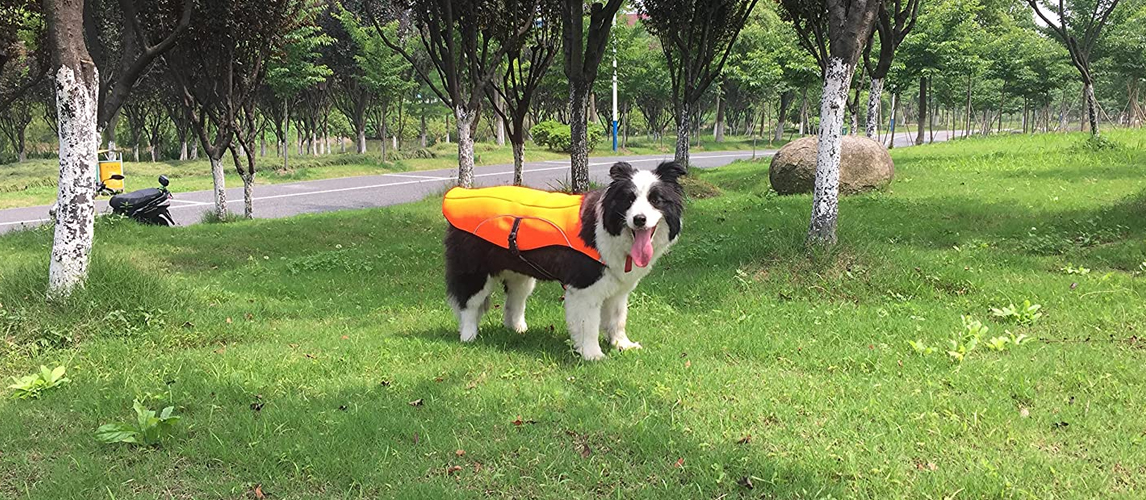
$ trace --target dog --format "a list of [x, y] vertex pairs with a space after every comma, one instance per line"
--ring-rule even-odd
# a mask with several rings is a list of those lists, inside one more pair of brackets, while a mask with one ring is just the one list
[[[490, 306], [489, 297], [499, 282], [505, 290], [504, 325], [515, 332], [523, 333], [528, 329], [525, 317], [526, 302], [538, 280], [560, 282], [566, 289], [564, 301], [566, 322], [575, 350], [587, 361], [599, 360], [605, 357], [599, 342], [599, 334], [602, 329], [610, 345], [619, 350], [639, 349], [642, 345], [629, 339], [626, 330], [628, 296], [659, 258], [669, 251], [680, 235], [685, 192], [678, 181], [687, 171], [677, 162], [663, 162], [654, 170], [639, 170], [624, 161], [612, 166], [609, 173], [611, 180], [607, 187], [591, 191], [579, 199], [579, 232], [564, 237], [580, 239], [568, 245], [552, 245], [520, 251], [514, 244], [497, 244], [450, 224], [444, 240], [447, 299], [458, 320], [461, 342], [471, 342], [477, 337], [480, 319]], [[587, 247], [587, 251], [575, 250], [575, 246]]]

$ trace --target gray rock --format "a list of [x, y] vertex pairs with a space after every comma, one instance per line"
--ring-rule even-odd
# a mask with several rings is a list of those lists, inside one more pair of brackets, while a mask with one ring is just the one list
[[[894, 175], [894, 164], [886, 148], [878, 142], [864, 136], [842, 136], [840, 194], [853, 194], [883, 188], [890, 183]], [[769, 177], [772, 188], [781, 195], [812, 193], [814, 188], [818, 138], [813, 136], [796, 140], [782, 147], [772, 159], [769, 170]]]

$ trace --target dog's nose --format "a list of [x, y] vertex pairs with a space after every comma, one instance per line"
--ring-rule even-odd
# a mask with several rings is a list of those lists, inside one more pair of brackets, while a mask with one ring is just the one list
[[639, 214], [634, 216], [633, 220], [633, 224], [637, 227], [644, 227], [647, 221], [646, 215]]

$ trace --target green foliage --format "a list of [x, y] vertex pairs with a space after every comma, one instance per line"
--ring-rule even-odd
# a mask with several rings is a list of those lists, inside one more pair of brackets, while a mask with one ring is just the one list
[[1021, 307], [1016, 307], [1014, 303], [1002, 308], [991, 308], [992, 316], [993, 316], [1004, 322], [1008, 322], [1026, 326], [1032, 325], [1042, 317], [1040, 310], [1043, 307], [1039, 304], [1031, 304], [1030, 300], [1025, 300]]
[[946, 352], [952, 360], [960, 363], [964, 361], [967, 355], [976, 349], [982, 339], [987, 333], [989, 328], [977, 320], [967, 316], [962, 316], [963, 328], [961, 335], [954, 339], [949, 340], [950, 349]]
[[331, 69], [319, 62], [321, 56], [320, 49], [335, 41], [313, 22], [321, 7], [317, 4], [297, 13], [300, 18], [296, 27], [286, 34], [283, 49], [267, 61], [266, 81], [279, 98], [292, 98], [302, 91], [326, 81], [333, 73]]
[[1063, 272], [1068, 275], [1087, 275], [1092, 271], [1088, 268], [1082, 267], [1075, 267], [1070, 262], [1066, 266], [1060, 269]]
[[[530, 133], [535, 143], [556, 151], [569, 152], [571, 148], [571, 132], [569, 126], [552, 120], [548, 120], [537, 123], [530, 129]], [[588, 125], [587, 133], [588, 137], [588, 146], [590, 150], [594, 149], [605, 135], [604, 129], [599, 125], [593, 123]]]
[[[340, 6], [336, 15], [351, 38], [357, 50], [353, 57], [360, 73], [352, 77], [360, 79], [360, 83], [371, 89], [377, 98], [387, 100], [398, 97], [416, 87], [419, 83], [410, 77], [411, 67], [407, 60], [396, 51], [387, 46], [374, 28], [363, 26], [362, 20], [352, 12]], [[397, 21], [382, 27], [391, 39], [404, 39], [397, 34]]]
[[71, 381], [65, 375], [65, 366], [59, 366], [51, 370], [41, 364], [39, 372], [19, 378], [13, 378], [14, 384], [8, 386], [9, 389], [13, 389], [12, 398], [17, 399], [37, 399], [45, 392], [63, 385]]
[[139, 400], [135, 400], [133, 406], [136, 416], [135, 421], [130, 423], [111, 423], [100, 426], [95, 433], [95, 438], [100, 442], [109, 444], [118, 443], [124, 443], [137, 445], [158, 446], [162, 437], [170, 433], [175, 423], [179, 421], [181, 417], [173, 415], [174, 406], [168, 406], [158, 413], [145, 407]]

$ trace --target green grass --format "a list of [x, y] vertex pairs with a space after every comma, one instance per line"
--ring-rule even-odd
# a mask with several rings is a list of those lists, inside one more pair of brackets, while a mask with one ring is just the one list
[[[168, 229], [102, 219], [88, 287], [63, 306], [42, 303], [50, 234], [43, 229], [0, 236], [0, 378], [66, 364], [71, 382], [30, 401], [0, 400], [0, 497], [59, 498], [249, 497], [256, 484], [273, 498], [435, 498], [451, 497], [553, 498], [938, 498], [943, 497], [1142, 498], [1146, 490], [1146, 301], [1146, 175], [1146, 133], [1109, 132], [1121, 149], [1087, 151], [1079, 134], [979, 139], [894, 151], [898, 176], [889, 190], [842, 201], [839, 249], [809, 258], [802, 244], [811, 202], [808, 196], [778, 197], [769, 191], [765, 163], [744, 162], [699, 175], [708, 197], [691, 200], [682, 241], [630, 298], [629, 332], [646, 347], [592, 363], [579, 362], [568, 346], [557, 285], [542, 285], [530, 301], [529, 334], [511, 334], [490, 314], [475, 344], [461, 345], [443, 296], [440, 217], [437, 199], [392, 208]], [[158, 449], [99, 444], [92, 435], [101, 424], [129, 420], [136, 397], [154, 410], [172, 404], [182, 419]], [[1039, 339], [999, 353], [980, 347], [956, 364], [944, 352], [916, 355], [908, 340], [941, 347], [962, 329], [962, 314], [984, 321], [992, 334], [1022, 333]], [[1030, 326], [1000, 323], [988, 310], [1026, 300], [1042, 305], [1043, 317]], [[1092, 270], [1084, 276], [1061, 271], [1069, 265]]]
[[[407, 145], [398, 159], [382, 162], [377, 140], [367, 145], [370, 152], [366, 154], [340, 153], [320, 156], [296, 155], [292, 148], [287, 168], [283, 168], [282, 159], [273, 155], [260, 158], [255, 184], [270, 184], [390, 173], [395, 172], [457, 168], [457, 144], [438, 143], [426, 149], [432, 158], [413, 157], [417, 145]], [[55, 159], [32, 159], [22, 163], [0, 165], [0, 209], [52, 204], [56, 194], [58, 163]], [[125, 161], [123, 165], [127, 178], [127, 189], [132, 190], [155, 186], [157, 177], [162, 174], [172, 179], [171, 189], [175, 193], [213, 189], [208, 159], [185, 161], [141, 162]], [[668, 137], [661, 142], [647, 140], [642, 137], [632, 137], [628, 146], [615, 154], [603, 140], [592, 154], [598, 156], [658, 154], [672, 151], [674, 138]], [[476, 165], [513, 164], [513, 155], [509, 145], [500, 147], [491, 143], [476, 143], [475, 148]], [[696, 153], [711, 151], [748, 150], [754, 148], [750, 138], [729, 136], [723, 143], [715, 143], [710, 136], [692, 149]], [[550, 151], [529, 144], [526, 151], [526, 161], [539, 161], [568, 158], [568, 154]], [[229, 156], [224, 159], [227, 186], [242, 186]], [[767, 141], [758, 141], [757, 148], [773, 147]]]

